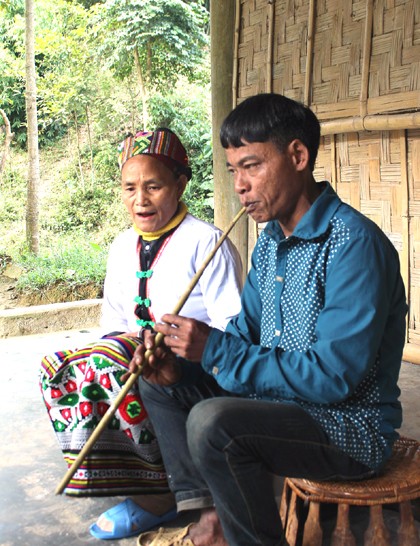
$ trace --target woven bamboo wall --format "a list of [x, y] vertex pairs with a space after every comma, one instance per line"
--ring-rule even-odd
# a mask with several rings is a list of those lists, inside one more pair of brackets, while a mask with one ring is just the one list
[[[321, 120], [323, 136], [315, 173], [316, 180], [330, 180], [341, 198], [375, 221], [388, 236], [398, 250], [409, 304], [405, 358], [420, 364], [420, 0], [237, 0], [237, 13], [234, 94], [238, 102], [257, 93], [274, 91], [308, 104]], [[256, 241], [252, 235], [250, 246]]]

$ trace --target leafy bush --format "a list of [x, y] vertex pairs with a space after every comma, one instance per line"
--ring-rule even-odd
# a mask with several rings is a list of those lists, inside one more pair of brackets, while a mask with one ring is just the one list
[[58, 204], [55, 219], [53, 226], [58, 232], [63, 231], [67, 232], [82, 227], [86, 231], [93, 231], [99, 229], [106, 220], [107, 213], [114, 201], [115, 195], [113, 187], [96, 187], [92, 189], [87, 189], [75, 187], [64, 194]]
[[22, 172], [18, 169], [11, 167], [6, 169], [1, 180], [0, 191], [0, 217], [2, 223], [20, 221], [24, 218], [25, 210], [26, 188], [26, 181]]
[[155, 94], [150, 101], [150, 109], [153, 127], [164, 126], [174, 131], [180, 138], [187, 150], [193, 174], [184, 194], [184, 199], [188, 206], [191, 213], [204, 220], [212, 222], [214, 217], [213, 208], [212, 144], [211, 139], [211, 126], [209, 102], [209, 89], [199, 88], [182, 80], [175, 91], [170, 95]]
[[16, 287], [18, 291], [27, 293], [41, 291], [56, 285], [63, 285], [67, 293], [87, 284], [95, 284], [100, 292], [102, 288], [105, 276], [107, 251], [94, 243], [83, 243], [79, 241], [77, 245], [55, 246], [37, 256], [30, 253], [24, 253], [18, 258], [17, 263], [24, 271], [23, 275], [18, 279]]

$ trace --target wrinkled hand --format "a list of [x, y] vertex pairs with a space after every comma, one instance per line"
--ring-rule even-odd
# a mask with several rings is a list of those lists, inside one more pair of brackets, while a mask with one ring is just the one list
[[155, 331], [164, 335], [164, 342], [166, 346], [172, 350], [172, 352], [181, 357], [194, 362], [199, 362], [201, 361], [204, 350], [211, 328], [206, 324], [193, 319], [182, 317], [178, 315], [166, 314], [160, 319], [164, 322], [155, 325]]
[[[179, 381], [182, 374], [180, 365], [175, 356], [162, 342], [158, 347], [155, 347], [155, 341], [156, 333], [146, 330], [144, 333], [144, 344], [140, 344], [136, 349], [129, 365], [129, 371], [121, 377], [122, 381], [125, 382], [131, 374], [136, 372], [140, 365], [142, 368], [142, 374], [147, 381], [164, 386], [173, 384]], [[148, 350], [154, 351], [146, 359], [145, 355]]]

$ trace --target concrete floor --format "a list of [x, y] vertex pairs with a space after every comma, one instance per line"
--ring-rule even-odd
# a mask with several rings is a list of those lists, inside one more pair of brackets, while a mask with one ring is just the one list
[[[66, 468], [39, 393], [37, 379], [39, 363], [42, 356], [53, 351], [69, 347], [79, 347], [98, 336], [96, 328], [87, 330], [62, 332], [53, 334], [0, 339], [0, 348], [4, 369], [2, 380], [0, 423], [1, 436], [0, 451], [0, 546], [80, 546], [86, 544], [101, 544], [88, 532], [88, 527], [101, 513], [123, 499], [117, 498], [93, 498], [77, 499], [53, 494], [64, 475]], [[405, 414], [401, 434], [420, 440], [420, 366], [403, 363], [400, 380], [402, 391], [401, 399]], [[108, 545], [135, 546], [136, 537], [122, 540], [106, 541]], [[398, 516], [390, 511], [388, 522], [394, 528], [398, 523]], [[186, 520], [183, 515], [177, 523], [184, 525]]]

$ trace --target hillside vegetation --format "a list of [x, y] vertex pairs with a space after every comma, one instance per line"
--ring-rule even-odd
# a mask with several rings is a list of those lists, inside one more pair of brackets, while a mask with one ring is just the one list
[[[0, 174], [0, 275], [12, 281], [16, 297], [31, 299], [36, 303], [44, 299], [81, 299], [88, 294], [101, 295], [107, 252], [110, 241], [130, 223], [120, 201], [118, 169], [116, 159], [118, 143], [130, 132], [164, 126], [175, 131], [187, 147], [194, 175], [187, 188], [185, 198], [192, 214], [212, 220], [212, 151], [209, 115], [209, 0], [36, 0], [34, 10], [26, 9], [25, 0], [0, 0], [0, 161], [6, 156], [9, 133], [14, 134], [8, 162]], [[26, 151], [28, 134], [38, 134], [41, 173], [39, 205], [39, 223], [36, 222], [36, 192], [30, 192], [31, 200], [27, 202], [28, 155]], [[34, 94], [28, 93], [26, 78], [33, 83], [27, 69], [35, 66], [37, 123], [33, 129], [26, 115], [28, 101]], [[34, 56], [30, 54], [24, 37], [34, 28]], [[32, 174], [29, 187], [38, 186], [38, 176]], [[28, 110], [34, 112], [35, 101]]]
[[[40, 253], [36, 256], [27, 251], [25, 239], [27, 153], [14, 144], [0, 187], [0, 274], [11, 274], [15, 281], [13, 289], [20, 302], [27, 305], [101, 297], [108, 249], [115, 236], [130, 225], [130, 220], [120, 198], [120, 177], [117, 165], [117, 144], [126, 135], [113, 130], [95, 139], [90, 147], [86, 127], [80, 127], [76, 136], [74, 128], [53, 144], [40, 150], [41, 187], [40, 192]], [[171, 101], [163, 98], [154, 111], [153, 126], [168, 126], [178, 134], [187, 147], [193, 170], [193, 176], [183, 196], [191, 212], [200, 218], [213, 221], [212, 178], [212, 154], [210, 138], [209, 95], [207, 88], [184, 84], [180, 93], [173, 96]]]

